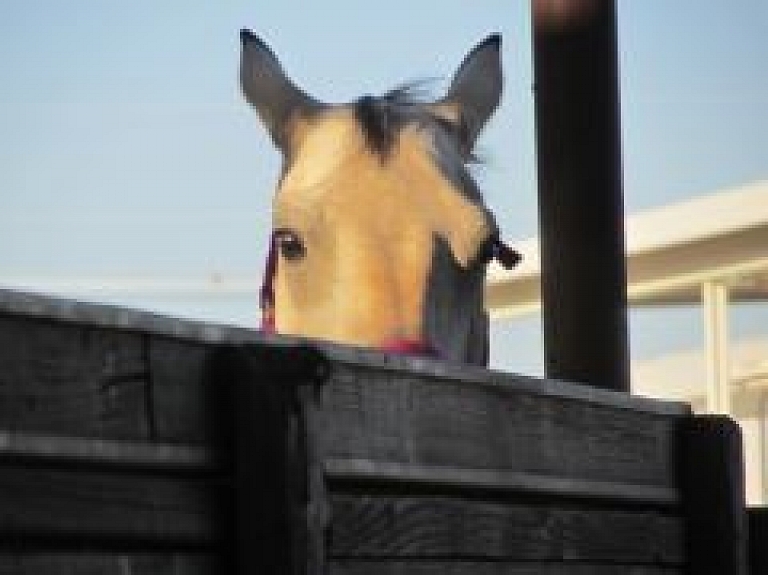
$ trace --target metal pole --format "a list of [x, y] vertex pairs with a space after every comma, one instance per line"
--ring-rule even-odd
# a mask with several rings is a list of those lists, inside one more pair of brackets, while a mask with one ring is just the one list
[[611, 0], [533, 0], [534, 80], [539, 192], [539, 212], [542, 264], [542, 306], [546, 372], [549, 377], [570, 380], [610, 389], [629, 391], [629, 383], [621, 162], [618, 77], [615, 2]]

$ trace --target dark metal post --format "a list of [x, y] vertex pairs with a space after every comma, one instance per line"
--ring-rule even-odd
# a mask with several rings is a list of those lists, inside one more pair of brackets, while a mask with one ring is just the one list
[[614, 0], [564, 0], [559, 2], [533, 0], [534, 81], [537, 134], [543, 325], [546, 369], [548, 377], [584, 382], [598, 387], [629, 391], [626, 292], [626, 271], [624, 252], [617, 47]]

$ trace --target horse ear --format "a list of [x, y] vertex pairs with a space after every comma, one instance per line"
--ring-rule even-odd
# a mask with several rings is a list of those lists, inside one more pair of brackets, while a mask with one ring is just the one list
[[240, 33], [242, 45], [240, 72], [240, 83], [246, 101], [254, 107], [271, 136], [276, 146], [285, 154], [290, 154], [299, 119], [310, 117], [324, 106], [309, 96], [296, 86], [284, 72], [274, 53], [260, 38], [247, 29], [243, 29]]
[[501, 66], [501, 35], [493, 34], [481, 42], [467, 55], [454, 76], [446, 96], [435, 105], [444, 113], [453, 109], [457, 116], [455, 120], [461, 124], [467, 147], [471, 149], [480, 132], [499, 104], [502, 91], [503, 78]]

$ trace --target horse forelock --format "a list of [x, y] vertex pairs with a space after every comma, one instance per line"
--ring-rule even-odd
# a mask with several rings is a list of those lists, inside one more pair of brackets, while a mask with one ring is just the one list
[[423, 126], [427, 124], [430, 118], [425, 108], [426, 103], [425, 94], [420, 88], [420, 84], [408, 84], [393, 89], [381, 96], [376, 97], [368, 95], [362, 97], [352, 104], [357, 121], [362, 132], [369, 150], [379, 155], [381, 161], [386, 161], [396, 142], [399, 133], [406, 125], [415, 124]]
[[473, 203], [482, 203], [482, 196], [467, 165], [479, 163], [478, 158], [465, 147], [466, 129], [461, 119], [456, 123], [437, 114], [429, 103], [428, 94], [423, 88], [423, 81], [397, 87], [380, 97], [364, 96], [352, 104], [355, 118], [362, 133], [368, 150], [378, 155], [382, 163], [386, 163], [396, 146], [400, 132], [409, 127], [414, 127], [426, 135], [429, 146], [426, 152], [430, 153], [441, 174], [453, 185], [455, 189]]

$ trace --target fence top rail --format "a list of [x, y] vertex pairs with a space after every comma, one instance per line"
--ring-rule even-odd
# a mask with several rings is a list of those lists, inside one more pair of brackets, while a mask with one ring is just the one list
[[272, 347], [289, 351], [293, 348], [311, 346], [337, 365], [356, 365], [375, 370], [419, 376], [431, 377], [449, 381], [468, 382], [501, 390], [510, 386], [527, 393], [551, 396], [667, 416], [684, 416], [690, 414], [690, 407], [685, 403], [658, 400], [567, 382], [510, 374], [478, 367], [458, 365], [428, 358], [393, 354], [325, 342], [310, 342], [298, 338], [263, 334], [257, 330], [223, 324], [171, 317], [151, 312], [113, 305], [101, 304], [0, 288], [0, 316], [20, 316], [36, 319], [136, 332], [210, 345], [252, 345]]

